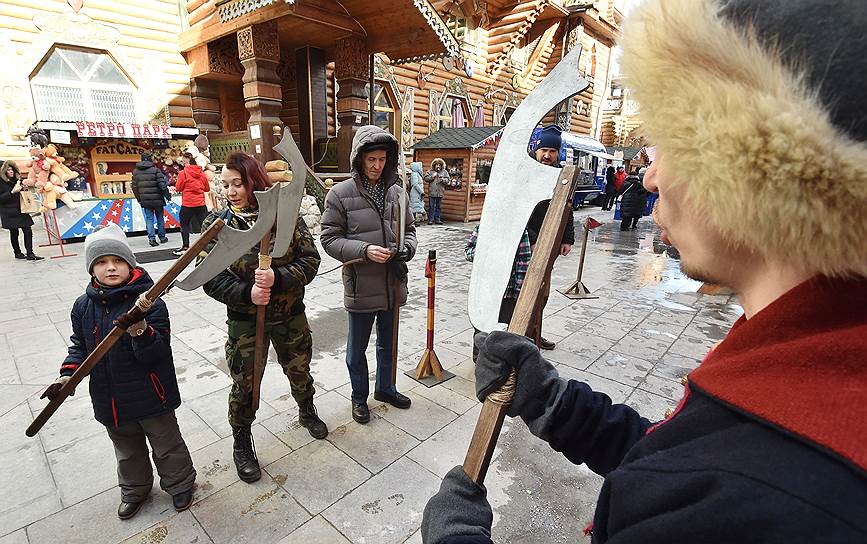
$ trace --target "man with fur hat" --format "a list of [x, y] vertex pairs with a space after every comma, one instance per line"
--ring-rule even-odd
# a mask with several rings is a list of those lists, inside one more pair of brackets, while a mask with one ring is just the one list
[[445, 192], [445, 188], [450, 182], [450, 176], [445, 161], [441, 158], [434, 158], [431, 164], [431, 170], [426, 173], [423, 177], [429, 184], [428, 201], [429, 199], [428, 226], [434, 223], [442, 225], [441, 216], [441, 208], [442, 202]]
[[[481, 351], [476, 371], [477, 395], [482, 399], [501, 384], [510, 370], [517, 370], [517, 389], [508, 415], [522, 417], [531, 431], [567, 457], [605, 477], [594, 516], [592, 542], [867, 542], [867, 265], [867, 221], [856, 221], [867, 205], [867, 65], [864, 54], [867, 10], [862, 0], [647, 0], [634, 9], [624, 26], [622, 70], [640, 106], [644, 130], [658, 152], [644, 179], [645, 188], [660, 195], [653, 214], [665, 241], [679, 249], [682, 270], [692, 278], [732, 287], [745, 311], [725, 338], [686, 379], [684, 396], [675, 413], [656, 425], [579, 381], [565, 381], [526, 339], [498, 331], [476, 339]], [[427, 544], [490, 543], [492, 513], [484, 491], [456, 466], [426, 508], [421, 534]]]
[[[395, 304], [405, 305], [407, 297], [407, 268], [405, 263], [414, 256], [417, 244], [413, 217], [408, 205], [404, 206], [405, 224], [405, 238], [403, 247], [398, 247], [397, 223], [401, 200], [406, 201], [407, 196], [399, 181], [397, 168], [400, 161], [398, 143], [391, 134], [373, 125], [359, 127], [354, 139], [350, 158], [352, 177], [334, 186], [327, 195], [322, 220], [321, 242], [326, 253], [348, 265], [343, 267], [344, 304], [348, 312], [349, 324], [346, 359], [352, 387], [352, 417], [362, 425], [370, 420], [367, 398], [369, 391], [367, 358], [365, 354], [374, 322], [377, 326], [375, 399], [402, 409], [410, 408], [411, 399], [399, 393], [391, 382], [393, 309]], [[396, 287], [400, 287], [398, 300], [394, 300]]]
[[[191, 506], [196, 473], [188, 449], [181, 435], [175, 412], [181, 403], [170, 344], [170, 327], [168, 311], [164, 302], [157, 298], [142, 320], [129, 326], [126, 332], [94, 367], [89, 375], [89, 390], [96, 420], [104, 425], [115, 449], [121, 498], [117, 513], [119, 519], [129, 519], [136, 515], [150, 494], [153, 482], [153, 468], [149, 459], [148, 442], [153, 455], [162, 488], [172, 496], [175, 509], [182, 512]], [[84, 293], [74, 303], [71, 314], [72, 334], [67, 356], [60, 368], [60, 377], [46, 389], [41, 398], [53, 399], [86, 358], [109, 333], [120, 316], [130, 310], [140, 296], [154, 285], [147, 272], [138, 265], [124, 234], [117, 224], [110, 223], [105, 227], [92, 233], [85, 240], [86, 269], [92, 276]]]

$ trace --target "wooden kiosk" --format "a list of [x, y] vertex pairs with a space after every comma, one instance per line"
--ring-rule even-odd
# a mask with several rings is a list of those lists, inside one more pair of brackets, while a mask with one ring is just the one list
[[[451, 175], [453, 186], [446, 189], [442, 204], [442, 219], [467, 222], [480, 220], [492, 163], [503, 127], [487, 127], [443, 128], [413, 146], [414, 160], [423, 163], [424, 172], [430, 171], [433, 159], [442, 158]], [[429, 191], [429, 185], [425, 182], [425, 202], [426, 210]]]

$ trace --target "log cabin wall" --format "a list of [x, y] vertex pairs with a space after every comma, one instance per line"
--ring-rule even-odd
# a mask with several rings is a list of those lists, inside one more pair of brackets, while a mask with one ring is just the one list
[[195, 127], [190, 94], [190, 69], [180, 53], [177, 38], [183, 27], [175, 0], [85, 0], [77, 15], [65, 0], [46, 0], [38, 3], [28, 0], [4, 0], [0, 28], [0, 54], [4, 60], [4, 83], [6, 95], [0, 105], [0, 155], [13, 155], [15, 150], [4, 146], [22, 142], [27, 128], [36, 118], [29, 79], [45, 57], [58, 44], [107, 52], [129, 78], [136, 88], [142, 116], [175, 127]]

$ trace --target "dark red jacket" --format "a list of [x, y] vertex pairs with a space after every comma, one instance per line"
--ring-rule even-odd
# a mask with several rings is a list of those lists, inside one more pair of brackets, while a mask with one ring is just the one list
[[179, 175], [175, 186], [176, 190], [182, 193], [182, 206], [187, 207], [196, 207], [205, 206], [205, 201], [204, 194], [210, 190], [210, 186], [201, 166], [196, 165], [186, 165]]
[[[628, 405], [612, 404], [609, 398], [578, 381], [569, 381], [550, 425], [539, 434], [575, 464], [583, 463], [605, 478], [595, 510], [592, 543], [752, 542], [773, 543], [807, 542], [840, 543], [867, 541], [867, 281], [815, 278], [790, 291], [748, 320], [741, 318], [724, 339], [689, 376], [689, 386], [675, 414], [665, 421], [653, 426]], [[476, 537], [449, 539], [448, 544], [486, 542]]]

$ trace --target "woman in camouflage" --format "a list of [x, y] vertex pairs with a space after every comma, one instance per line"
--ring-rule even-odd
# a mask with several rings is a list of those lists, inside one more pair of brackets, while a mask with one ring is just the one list
[[[234, 383], [229, 398], [229, 422], [233, 429], [234, 445], [234, 459], [240, 480], [253, 483], [262, 476], [252, 442], [251, 427], [255, 417], [252, 401], [253, 370], [255, 353], [256, 315], [258, 305], [266, 307], [265, 334], [276, 352], [278, 361], [289, 380], [292, 394], [299, 406], [299, 423], [306, 428], [314, 438], [321, 439], [328, 435], [327, 425], [318, 418], [313, 399], [315, 390], [309, 366], [312, 354], [312, 339], [303, 302], [305, 286], [313, 280], [320, 263], [320, 257], [304, 221], [299, 219], [294, 232], [292, 244], [285, 255], [272, 255], [271, 269], [258, 270], [258, 244], [204, 286], [206, 294], [227, 305], [228, 337], [225, 348], [227, 364]], [[250, 229], [258, 217], [258, 207], [254, 191], [265, 191], [271, 183], [263, 167], [251, 156], [236, 152], [227, 158], [222, 174], [222, 187], [230, 212], [227, 225], [242, 230]], [[215, 211], [203, 222], [203, 229], [208, 227], [218, 216]], [[204, 251], [211, 251], [213, 241]]]

